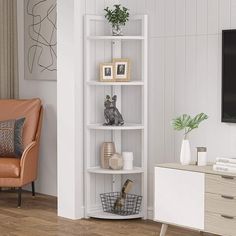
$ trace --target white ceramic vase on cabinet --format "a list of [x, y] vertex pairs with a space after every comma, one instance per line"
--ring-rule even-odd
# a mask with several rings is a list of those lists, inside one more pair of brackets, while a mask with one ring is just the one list
[[191, 153], [190, 144], [189, 140], [184, 138], [182, 142], [180, 157], [180, 163], [183, 165], [189, 165], [191, 162]]

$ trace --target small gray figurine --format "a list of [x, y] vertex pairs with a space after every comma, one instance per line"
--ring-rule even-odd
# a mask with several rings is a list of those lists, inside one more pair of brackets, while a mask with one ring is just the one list
[[116, 106], [117, 97], [115, 94], [112, 98], [108, 95], [107, 94], [104, 104], [105, 108], [104, 113], [105, 121], [104, 125], [109, 125], [120, 126], [124, 125], [124, 121], [122, 116], [120, 112], [119, 111]]

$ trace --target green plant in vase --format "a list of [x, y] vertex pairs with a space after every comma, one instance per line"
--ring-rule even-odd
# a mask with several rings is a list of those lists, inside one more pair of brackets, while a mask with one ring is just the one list
[[190, 115], [184, 114], [174, 119], [173, 119], [172, 123], [173, 129], [179, 131], [184, 130], [184, 137], [182, 142], [180, 158], [180, 161], [182, 165], [186, 165], [190, 164], [191, 160], [191, 156], [190, 145], [188, 138], [187, 138], [189, 133], [193, 130], [198, 128], [201, 122], [209, 118], [208, 117], [206, 114], [202, 113], [199, 114], [192, 118]]
[[129, 20], [129, 9], [120, 5], [121, 4], [116, 4], [115, 6], [114, 4], [114, 9], [111, 9], [108, 7], [104, 9], [106, 13], [105, 16], [105, 17], [112, 26], [112, 34], [115, 36], [121, 36], [123, 35], [122, 30], [122, 26], [126, 26], [125, 25]]

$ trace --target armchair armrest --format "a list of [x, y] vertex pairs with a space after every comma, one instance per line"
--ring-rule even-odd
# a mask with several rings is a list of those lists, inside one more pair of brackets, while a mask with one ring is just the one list
[[31, 182], [35, 180], [37, 176], [37, 170], [38, 156], [38, 152], [39, 146], [38, 142], [34, 141], [33, 141], [26, 147], [22, 155], [20, 163], [21, 171], [20, 175], [21, 183], [22, 186]]
[[36, 130], [35, 140], [30, 143], [25, 149], [22, 155], [20, 163], [21, 171], [20, 176], [20, 180], [21, 186], [25, 185], [36, 180], [37, 176], [37, 170], [39, 151], [39, 144], [41, 131], [43, 114], [43, 109], [41, 106], [39, 118], [37, 132]]

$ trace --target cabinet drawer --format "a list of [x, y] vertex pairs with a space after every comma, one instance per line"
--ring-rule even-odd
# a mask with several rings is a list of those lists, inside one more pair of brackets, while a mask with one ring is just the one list
[[231, 217], [222, 215], [220, 214], [206, 212], [205, 217], [205, 231], [217, 234], [231, 236], [235, 236], [236, 228], [236, 218]]
[[216, 194], [206, 193], [205, 196], [205, 210], [209, 212], [212, 212], [225, 215], [232, 216], [236, 217], [236, 198], [231, 196], [222, 195]]
[[206, 174], [206, 192], [211, 193], [213, 193], [223, 195], [232, 196], [236, 197], [236, 178], [234, 177], [230, 177], [222, 175], [216, 175]]

